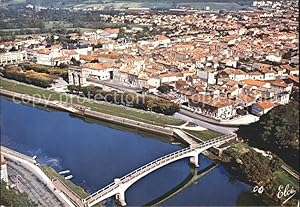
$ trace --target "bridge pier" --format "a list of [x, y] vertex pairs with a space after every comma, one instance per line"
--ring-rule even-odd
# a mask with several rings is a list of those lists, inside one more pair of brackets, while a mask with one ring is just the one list
[[225, 149], [219, 149], [218, 156], [221, 157], [223, 153], [223, 150]]
[[190, 157], [190, 163], [192, 163], [195, 167], [199, 167], [199, 160], [197, 152], [194, 156]]
[[118, 205], [122, 206], [126, 206], [125, 195], [125, 191], [121, 191], [120, 193], [116, 194], [115, 198]]
[[[126, 188], [125, 190], [125, 188], [121, 188], [123, 187], [121, 183], [120, 188], [119, 194], [118, 192], [115, 196], [116, 202], [116, 203], [121, 206], [126, 206], [125, 195]], [[121, 179], [117, 178], [115, 179], [114, 180], [114, 181], [116, 184], [120, 182], [120, 180]]]

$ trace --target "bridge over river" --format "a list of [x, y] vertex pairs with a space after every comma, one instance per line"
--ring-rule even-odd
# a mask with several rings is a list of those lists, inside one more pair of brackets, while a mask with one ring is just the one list
[[190, 158], [191, 163], [198, 167], [198, 157], [200, 153], [212, 147], [219, 146], [233, 139], [236, 139], [236, 134], [227, 134], [229, 135], [224, 135], [200, 144], [195, 145], [182, 149], [159, 158], [137, 169], [126, 175], [121, 178], [117, 178], [110, 184], [101, 189], [82, 200], [83, 204], [88, 207], [94, 206], [96, 204], [112, 196], [115, 196], [117, 201], [120, 205], [124, 206], [126, 205], [125, 198], [125, 191], [132, 185], [140, 179], [154, 171], [169, 164], [184, 158]]

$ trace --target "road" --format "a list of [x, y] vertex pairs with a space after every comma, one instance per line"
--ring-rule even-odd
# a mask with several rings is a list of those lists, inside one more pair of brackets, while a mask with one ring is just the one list
[[119, 82], [112, 80], [107, 80], [101, 81], [92, 79], [88, 79], [89, 82], [92, 82], [106, 86], [111, 88], [114, 89], [126, 92], [137, 92], [141, 91], [141, 89], [136, 87], [132, 87], [127, 84], [120, 82]]
[[298, 172], [293, 170], [287, 165], [282, 165], [281, 167], [293, 177], [297, 179], [299, 182], [299, 173]]
[[64, 206], [53, 193], [49, 189], [46, 185], [41, 182], [36, 176], [25, 168], [7, 159], [8, 163], [7, 168], [10, 183], [16, 184], [16, 186], [19, 190], [20, 192], [24, 192], [28, 194], [29, 198], [40, 206], [46, 207], [53, 206], [57, 207], [62, 206]]
[[176, 113], [174, 116], [174, 117], [182, 120], [191, 122], [197, 124], [202, 127], [215, 131], [216, 131], [223, 134], [229, 134], [234, 132], [239, 128], [235, 127], [229, 127], [216, 125], [208, 123], [209, 122], [202, 121], [198, 119], [193, 118], [179, 113]]

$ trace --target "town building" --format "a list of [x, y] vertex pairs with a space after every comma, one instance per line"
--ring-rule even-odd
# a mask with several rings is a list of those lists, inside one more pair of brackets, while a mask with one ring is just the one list
[[16, 64], [28, 61], [27, 51], [16, 51], [14, 52], [0, 53], [0, 65], [15, 64]]

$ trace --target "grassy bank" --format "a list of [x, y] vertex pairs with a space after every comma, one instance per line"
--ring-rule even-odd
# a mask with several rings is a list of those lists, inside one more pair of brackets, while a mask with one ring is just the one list
[[183, 130], [186, 132], [204, 141], [205, 141], [221, 136], [222, 134], [218, 132], [210, 130], [197, 131], [189, 130]]
[[[225, 157], [224, 155], [225, 164], [226, 168], [236, 177], [254, 186], [263, 186], [264, 190], [262, 194], [252, 193], [251, 197], [258, 199], [259, 196], [263, 203], [274, 205], [281, 205], [282, 203], [287, 197], [284, 197], [280, 199], [277, 198], [278, 189], [281, 184], [283, 188], [288, 185], [293, 188], [299, 193], [299, 185], [298, 181], [294, 178], [287, 172], [281, 168], [284, 163], [280, 158], [273, 154], [264, 154], [255, 150], [251, 147], [244, 143], [240, 143], [224, 151]], [[297, 194], [287, 203], [288, 207], [297, 204]]]
[[284, 170], [282, 169], [278, 169], [277, 171], [273, 172], [273, 179], [274, 177], [273, 182], [272, 182], [277, 190], [280, 185], [286, 186], [288, 184], [298, 191], [299, 193], [299, 182], [293, 177]]
[[184, 123], [183, 121], [176, 119], [172, 117], [158, 114], [146, 111], [139, 110], [117, 105], [92, 100], [75, 96], [72, 97], [67, 94], [64, 94], [40, 88], [33, 86], [20, 83], [13, 81], [9, 81], [5, 79], [1, 79], [1, 88], [7, 90], [19, 93], [38, 96], [50, 100], [58, 100], [76, 104], [88, 107], [92, 110], [112, 115], [124, 118], [132, 119], [133, 120], [151, 124], [158, 125], [180, 125]]
[[48, 166], [44, 165], [42, 166], [41, 167], [42, 171], [51, 179], [57, 179], [64, 183], [67, 186], [80, 197], [82, 198], [82, 199], [87, 197], [90, 194], [86, 192], [85, 192], [83, 188], [74, 184], [73, 182], [69, 180], [65, 180], [63, 176], [59, 174], [52, 168]]

